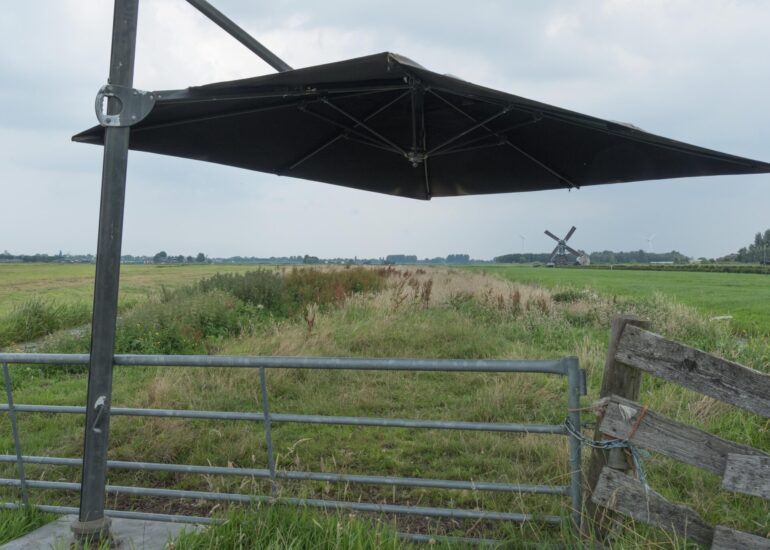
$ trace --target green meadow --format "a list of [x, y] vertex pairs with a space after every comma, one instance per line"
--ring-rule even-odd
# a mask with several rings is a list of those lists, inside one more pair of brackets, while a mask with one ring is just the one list
[[[767, 277], [738, 274], [632, 272], [508, 267], [480, 269], [420, 268], [276, 268], [257, 270], [250, 266], [124, 266], [117, 343], [118, 352], [136, 353], [496, 359], [578, 357], [588, 376], [587, 407], [598, 397], [611, 317], [628, 312], [650, 320], [654, 332], [770, 373]], [[274, 423], [273, 438], [278, 469], [521, 483], [565, 484], [569, 478], [567, 441], [560, 436]], [[270, 368], [267, 377], [271, 411], [285, 413], [481, 421], [559, 423], [566, 415], [565, 380], [556, 377], [531, 375], [319, 371]], [[265, 505], [246, 508], [196, 501], [152, 499], [112, 495], [107, 502], [111, 508], [218, 516], [227, 523], [182, 537], [173, 548], [408, 548], [394, 536], [396, 530], [440, 535], [493, 537], [516, 549], [527, 543], [577, 545], [574, 532], [535, 521], [523, 524], [387, 517]], [[75, 330], [90, 307], [91, 266], [0, 266], [0, 334], [7, 350], [20, 349], [26, 336], [34, 335], [38, 352], [87, 352], [88, 330]], [[267, 459], [263, 427], [251, 422], [118, 417], [112, 418], [110, 459], [265, 468]], [[257, 372], [247, 369], [116, 367], [113, 406], [254, 412], [262, 409]], [[319, 482], [280, 481], [278, 496], [465, 508], [568, 516], [568, 499], [550, 496]], [[721, 491], [719, 477], [656, 455], [643, 457], [649, 485], [669, 499], [692, 506], [705, 520], [764, 535], [770, 532], [770, 509], [763, 499]], [[646, 376], [640, 400], [656, 411], [740, 443], [770, 450], [770, 427], [767, 420]], [[86, 390], [85, 368], [11, 366], [16, 403], [83, 405]], [[82, 449], [82, 419], [78, 416], [25, 413], [19, 419], [24, 454], [79, 457]], [[109, 483], [268, 495], [272, 486], [264, 479], [121, 470], [109, 471]], [[683, 538], [618, 518], [607, 540], [611, 548], [693, 548]], [[50, 519], [48, 515], [0, 512], [0, 543]], [[27, 465], [28, 478], [78, 481], [78, 467]], [[74, 492], [32, 490], [32, 502], [77, 506]], [[0, 425], [3, 454], [14, 454], [7, 416]], [[4, 487], [2, 500], [18, 501], [18, 489]], [[0, 465], [2, 478], [16, 477], [14, 465]], [[731, 321], [710, 320], [715, 315], [734, 315]]]
[[563, 287], [590, 288], [608, 296], [613, 296], [646, 299], [659, 294], [693, 307], [707, 317], [733, 316], [731, 323], [740, 332], [770, 334], [770, 275], [758, 274], [698, 272], [649, 271], [566, 268], [558, 269], [524, 266], [496, 266], [483, 269], [515, 282], [540, 285], [549, 288]]

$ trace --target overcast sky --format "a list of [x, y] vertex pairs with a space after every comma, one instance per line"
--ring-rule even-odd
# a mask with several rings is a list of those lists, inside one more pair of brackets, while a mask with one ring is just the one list
[[[599, 117], [630, 122], [650, 132], [729, 153], [770, 162], [770, 1], [473, 1], [281, 1], [213, 0], [214, 4], [292, 66], [301, 67], [386, 51], [403, 54], [435, 72], [452, 74], [483, 85]], [[312, 254], [324, 257], [375, 257], [393, 253], [417, 254], [420, 258], [463, 252], [482, 259], [510, 252], [551, 250], [544, 228], [563, 235], [573, 223], [579, 229], [570, 243], [587, 251], [649, 248], [647, 238], [653, 234], [652, 251], [678, 250], [692, 256], [719, 257], [751, 242], [755, 232], [770, 228], [770, 175], [698, 178], [587, 187], [571, 193], [565, 190], [416, 201], [175, 158], [135, 152], [130, 153], [123, 251], [126, 255], [155, 253], [266, 256]], [[93, 97], [107, 78], [112, 5], [108, 0], [42, 0], [5, 6], [0, 25], [0, 248], [16, 253], [95, 252], [102, 148], [69, 141], [72, 135], [95, 124]], [[140, 0], [135, 87], [147, 90], [178, 88], [269, 73], [272, 69], [181, 0]]]

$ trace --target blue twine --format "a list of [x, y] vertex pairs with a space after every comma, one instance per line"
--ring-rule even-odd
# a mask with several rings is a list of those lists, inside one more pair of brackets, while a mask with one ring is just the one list
[[566, 431], [580, 442], [581, 446], [585, 446], [602, 450], [607, 450], [617, 448], [621, 448], [628, 449], [633, 461], [635, 471], [639, 480], [647, 490], [648, 486], [646, 479], [646, 475], [640, 454], [640, 450], [627, 439], [613, 439], [598, 441], [589, 438], [583, 435], [580, 430], [575, 427], [568, 417], [564, 423]]

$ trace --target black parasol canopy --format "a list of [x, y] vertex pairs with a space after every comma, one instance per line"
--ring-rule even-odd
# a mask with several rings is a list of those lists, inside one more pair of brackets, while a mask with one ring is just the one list
[[[603, 120], [469, 83], [451, 76], [434, 73], [404, 57], [389, 53], [380, 54], [258, 77], [172, 91], [153, 92], [156, 102], [146, 118], [130, 128], [130, 149], [199, 160], [411, 198], [530, 191], [645, 180], [698, 176], [770, 172], [770, 164], [726, 154], [650, 134], [630, 125]], [[75, 136], [74, 141], [103, 144], [105, 128], [98, 126]]]

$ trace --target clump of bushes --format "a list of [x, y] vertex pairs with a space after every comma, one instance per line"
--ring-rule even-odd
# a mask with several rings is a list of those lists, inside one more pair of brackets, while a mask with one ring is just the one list
[[338, 270], [301, 269], [295, 268], [282, 276], [277, 271], [259, 270], [238, 274], [218, 274], [199, 282], [195, 288], [200, 291], [222, 290], [243, 301], [276, 316], [294, 316], [303, 313], [308, 305], [315, 304], [321, 307], [342, 304], [350, 295], [365, 292], [376, 292], [384, 288], [385, 280], [392, 272], [386, 269], [374, 270], [358, 267]]
[[[317, 308], [340, 305], [352, 294], [377, 291], [382, 289], [389, 274], [387, 270], [372, 270], [357, 268], [329, 271], [296, 268], [282, 276], [277, 271], [257, 270], [240, 274], [218, 274], [203, 280], [194, 285], [177, 290], [163, 289], [159, 300], [143, 303], [120, 316], [117, 326], [115, 348], [117, 353], [150, 354], [203, 354], [215, 352], [222, 340], [252, 329], [264, 319], [289, 317], [303, 315], [311, 328], [310, 313], [314, 322]], [[43, 346], [46, 350], [74, 353], [88, 351], [90, 332], [78, 334], [61, 334], [51, 339]], [[43, 335], [69, 323], [62, 324], [37, 335]], [[87, 307], [83, 323], [88, 321]]]
[[243, 329], [251, 316], [255, 314], [257, 308], [221, 290], [213, 290], [208, 292], [188, 293], [180, 293], [165, 302], [148, 303], [129, 312], [119, 322], [116, 335], [116, 350], [120, 353], [165, 354], [203, 354], [212, 352], [223, 339], [237, 334]]
[[282, 278], [277, 272], [266, 270], [258, 270], [239, 274], [216, 274], [209, 278], [201, 280], [197, 285], [197, 289], [203, 292], [218, 290], [226, 292], [242, 301], [275, 314], [285, 314], [285, 293]]
[[359, 267], [340, 270], [326, 271], [311, 269], [293, 269], [283, 277], [283, 283], [288, 314], [293, 315], [303, 312], [307, 305], [315, 303], [320, 306], [341, 305], [350, 295], [359, 293], [380, 291], [385, 286], [385, 279], [388, 275], [387, 270], [371, 270]]
[[570, 288], [558, 291], [552, 294], [552, 301], [559, 303], [573, 303], [585, 298], [585, 292], [581, 290]]
[[67, 303], [61, 304], [51, 300], [33, 298], [22, 303], [12, 309], [10, 313], [0, 319], [0, 348], [16, 343], [27, 342], [41, 337], [60, 329], [88, 323], [91, 315], [90, 308], [86, 303]]
[[[165, 296], [162, 300], [143, 303], [129, 311], [118, 319], [115, 346], [116, 353], [155, 354], [202, 354], [214, 352], [223, 339], [236, 335], [248, 327], [258, 312], [256, 308], [221, 290], [215, 290], [208, 292], [175, 292]], [[75, 334], [58, 334], [43, 344], [43, 351], [55, 351], [61, 353], [87, 353], [90, 341], [90, 331]]]

